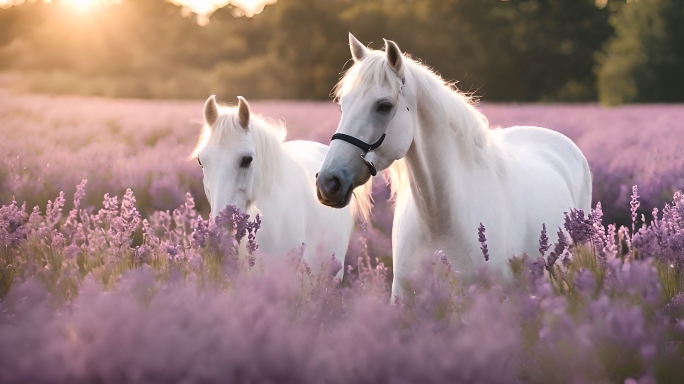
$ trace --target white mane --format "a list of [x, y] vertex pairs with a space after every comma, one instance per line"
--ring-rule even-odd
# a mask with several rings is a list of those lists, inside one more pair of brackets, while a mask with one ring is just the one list
[[[495, 168], [498, 173], [504, 173], [506, 163], [502, 158], [502, 152], [491, 148], [498, 145], [495, 134], [490, 130], [488, 121], [484, 115], [475, 109], [476, 99], [459, 91], [453, 83], [445, 81], [434, 71], [404, 55], [406, 82], [405, 87], [413, 87], [417, 97], [424, 103], [430, 103], [437, 118], [444, 122], [439, 126], [445, 130], [434, 134], [443, 134], [446, 140], [453, 140], [460, 150], [459, 152], [465, 161], [473, 161], [481, 165]], [[351, 67], [339, 82], [333, 92], [338, 100], [357, 85], [367, 89], [382, 83], [389, 85], [394, 93], [402, 92], [402, 82], [393, 71], [387, 61], [385, 52], [369, 50], [362, 60]], [[396, 196], [409, 188], [408, 171], [404, 158], [394, 162], [388, 170], [392, 195]]]
[[356, 188], [353, 193], [354, 198], [352, 200], [352, 210], [354, 217], [360, 219], [362, 223], [367, 222], [370, 218], [373, 205], [372, 192], [372, 178], [362, 186]]

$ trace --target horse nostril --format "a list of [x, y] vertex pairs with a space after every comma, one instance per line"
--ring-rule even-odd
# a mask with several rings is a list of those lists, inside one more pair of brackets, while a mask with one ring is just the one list
[[339, 191], [341, 187], [341, 183], [340, 179], [336, 176], [331, 176], [327, 181], [327, 185], [328, 193], [331, 195], [336, 195]]
[[318, 171], [315, 175], [316, 180], [317, 179], [319, 175]]

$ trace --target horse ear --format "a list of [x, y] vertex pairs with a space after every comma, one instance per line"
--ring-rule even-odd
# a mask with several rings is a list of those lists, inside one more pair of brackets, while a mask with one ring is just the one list
[[211, 127], [218, 119], [219, 114], [219, 110], [218, 106], [216, 102], [215, 95], [212, 95], [205, 101], [204, 112], [203, 111], [204, 116], [205, 124]]
[[396, 43], [390, 40], [383, 39], [385, 42], [385, 50], [388, 61], [392, 69], [400, 78], [404, 78], [404, 67], [403, 56], [401, 51]]
[[238, 96], [239, 103], [238, 106], [238, 115], [240, 124], [244, 129], [248, 128], [250, 117], [250, 109], [248, 104], [246, 100], [242, 96]]
[[353, 36], [350, 31], [349, 36], [349, 43], [352, 56], [355, 62], [359, 62], [366, 56], [367, 52], [367, 48]]

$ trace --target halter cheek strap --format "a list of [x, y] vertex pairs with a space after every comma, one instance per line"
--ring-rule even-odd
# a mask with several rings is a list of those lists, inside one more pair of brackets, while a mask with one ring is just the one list
[[361, 149], [366, 153], [367, 153], [376, 149], [381, 145], [385, 138], [385, 134], [382, 135], [379, 140], [372, 144], [368, 144], [359, 139], [349, 135], [342, 133], [336, 133], [332, 136], [331, 140], [335, 140], [337, 139], [345, 141]]

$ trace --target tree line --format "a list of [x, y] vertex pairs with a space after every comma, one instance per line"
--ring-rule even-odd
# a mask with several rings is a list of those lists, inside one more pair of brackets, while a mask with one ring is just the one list
[[684, 0], [361, 0], [280, 0], [252, 18], [236, 17], [229, 7], [214, 12], [208, 25], [200, 26], [193, 18], [181, 16], [180, 8], [162, 0], [131, 0], [92, 8], [86, 15], [38, 2], [0, 10], [0, 69], [16, 72], [20, 86], [39, 91], [120, 97], [166, 98], [202, 98], [214, 93], [227, 100], [239, 94], [251, 98], [325, 99], [343, 71], [349, 66], [348, 31], [373, 48], [382, 49], [382, 37], [395, 40], [403, 50], [428, 64], [461, 89], [491, 101], [600, 101], [608, 105], [635, 102], [684, 102], [684, 77], [680, 73], [684, 65]]

